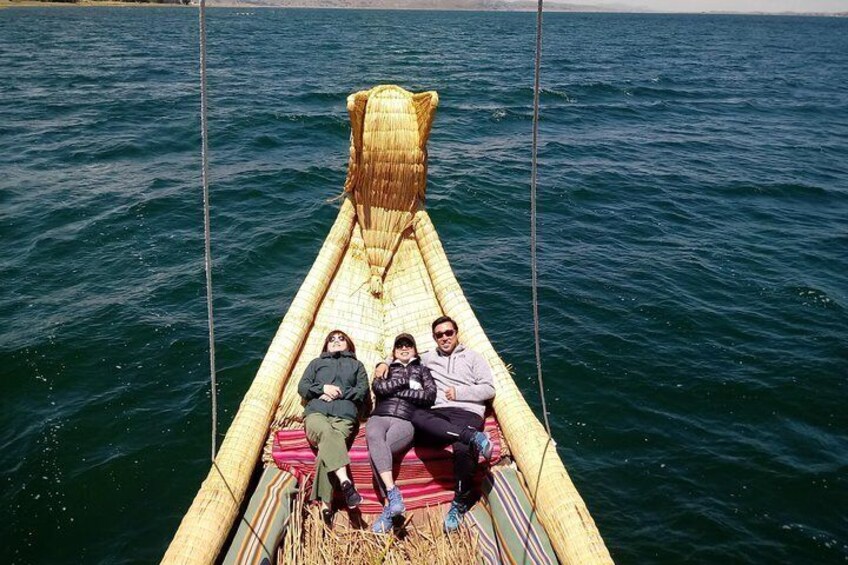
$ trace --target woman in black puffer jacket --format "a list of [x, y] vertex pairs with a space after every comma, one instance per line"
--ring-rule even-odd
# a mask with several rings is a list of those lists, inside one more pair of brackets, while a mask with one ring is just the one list
[[385, 488], [387, 500], [381, 515], [371, 528], [378, 533], [387, 533], [392, 527], [393, 519], [404, 512], [405, 508], [400, 491], [394, 483], [393, 470], [393, 461], [396, 456], [406, 452], [412, 444], [414, 432], [410, 419], [416, 408], [429, 408], [436, 400], [436, 386], [429, 370], [420, 363], [414, 339], [410, 334], [399, 334], [394, 341], [393, 359], [386, 377], [374, 380], [372, 385], [377, 402], [366, 427], [366, 435], [370, 457], [375, 471]]

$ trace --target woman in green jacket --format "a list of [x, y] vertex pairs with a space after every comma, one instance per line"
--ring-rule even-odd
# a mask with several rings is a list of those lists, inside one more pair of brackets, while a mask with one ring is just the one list
[[336, 329], [327, 335], [321, 355], [308, 365], [298, 387], [298, 392], [306, 402], [304, 420], [307, 440], [318, 449], [311, 499], [320, 501], [324, 519], [331, 518], [330, 508], [333, 495], [332, 475], [337, 479], [348, 508], [356, 508], [362, 499], [348, 476], [347, 466], [350, 462], [347, 441], [355, 430], [359, 409], [368, 391], [368, 378], [363, 364], [356, 359], [354, 343], [346, 333]]

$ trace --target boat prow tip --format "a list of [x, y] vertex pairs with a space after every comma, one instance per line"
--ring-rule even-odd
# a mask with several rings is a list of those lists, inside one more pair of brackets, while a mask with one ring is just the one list
[[415, 214], [422, 206], [426, 190], [427, 156], [426, 147], [439, 99], [435, 91], [413, 93], [395, 85], [378, 85], [371, 89], [358, 92], [348, 97], [347, 104], [351, 121], [351, 141], [349, 165], [345, 188], [355, 206], [357, 222], [361, 230], [372, 275], [368, 285], [373, 295], [382, 295], [382, 279], [399, 245], [403, 233], [411, 224]]

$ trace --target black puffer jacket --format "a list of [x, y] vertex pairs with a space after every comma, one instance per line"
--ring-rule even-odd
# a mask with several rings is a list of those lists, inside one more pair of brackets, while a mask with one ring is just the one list
[[[386, 378], [380, 379], [374, 379], [372, 386], [377, 398], [377, 404], [371, 415], [398, 417], [409, 421], [416, 407], [428, 408], [434, 404], [436, 397], [436, 386], [429, 370], [416, 358], [406, 366], [397, 361], [393, 361], [389, 368], [389, 372]], [[418, 382], [422, 388], [410, 388], [410, 382]]]

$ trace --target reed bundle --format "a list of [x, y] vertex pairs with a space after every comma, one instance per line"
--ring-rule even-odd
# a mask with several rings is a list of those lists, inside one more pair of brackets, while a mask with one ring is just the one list
[[351, 523], [344, 514], [339, 513], [331, 527], [326, 526], [316, 505], [305, 505], [301, 498], [297, 503], [293, 516], [297, 516], [298, 525], [293, 521], [278, 555], [278, 562], [294, 565], [302, 565], [351, 563], [397, 565], [405, 565], [411, 563], [426, 563], [430, 565], [475, 565], [479, 562], [477, 548], [477, 535], [466, 526], [449, 536], [442, 532], [442, 518], [444, 510], [438, 508], [418, 512], [404, 523], [398, 535], [381, 535], [373, 533], [363, 524]]
[[348, 99], [348, 109], [352, 125], [350, 158], [345, 190], [352, 195], [356, 203], [357, 220], [362, 231], [370, 267], [369, 290], [376, 295], [381, 294], [384, 275], [400, 240], [401, 235], [411, 224], [414, 212], [424, 198], [426, 187], [426, 146], [439, 98], [435, 92], [414, 94], [392, 85], [383, 85], [351, 95]]

